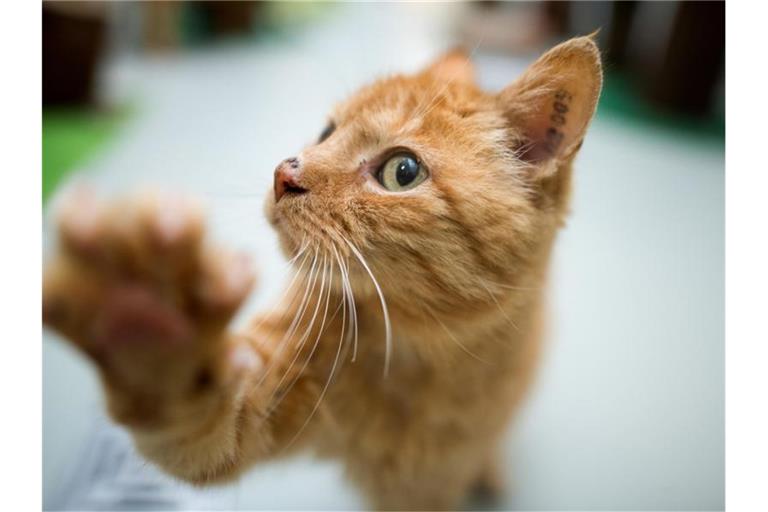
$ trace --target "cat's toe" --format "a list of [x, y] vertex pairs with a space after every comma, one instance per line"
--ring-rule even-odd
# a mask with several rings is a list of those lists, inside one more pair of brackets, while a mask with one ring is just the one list
[[99, 255], [100, 249], [100, 243], [104, 235], [107, 208], [91, 189], [79, 187], [63, 197], [55, 215], [62, 248], [76, 258], [91, 260]]
[[255, 275], [251, 258], [244, 253], [219, 249], [208, 249], [202, 256], [202, 270], [197, 292], [198, 297], [204, 306], [206, 312], [218, 315], [229, 316], [237, 309], [250, 292], [255, 282]]
[[149, 192], [137, 201], [143, 205], [144, 220], [150, 232], [151, 236], [160, 250], [172, 250], [178, 248], [189, 249], [199, 244], [203, 237], [204, 229], [204, 222], [203, 209], [200, 203], [189, 197], [179, 194]]

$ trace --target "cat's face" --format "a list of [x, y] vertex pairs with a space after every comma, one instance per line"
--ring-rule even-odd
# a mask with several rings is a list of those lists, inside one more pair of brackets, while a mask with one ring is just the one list
[[[565, 65], [579, 69], [561, 74], [568, 83], [559, 83], [551, 57], [544, 56], [519, 80], [497, 95], [485, 93], [475, 86], [467, 57], [458, 53], [450, 53], [416, 76], [395, 76], [365, 87], [334, 110], [317, 143], [279, 165], [275, 172], [275, 189], [267, 201], [267, 216], [277, 229], [283, 248], [290, 255], [305, 246], [320, 250], [320, 258], [356, 260], [355, 247], [388, 293], [429, 302], [435, 308], [450, 308], [460, 302], [488, 299], [488, 288], [515, 285], [518, 271], [551, 234], [563, 207], [559, 187], [561, 167], [568, 166], [593, 111], [600, 84], [599, 60], [593, 42], [584, 38], [561, 45], [558, 56], [574, 54], [565, 64], [553, 59], [561, 72]], [[361, 265], [354, 264], [351, 275], [363, 289], [371, 289]], [[593, 84], [589, 87], [571, 82], [587, 72]]]

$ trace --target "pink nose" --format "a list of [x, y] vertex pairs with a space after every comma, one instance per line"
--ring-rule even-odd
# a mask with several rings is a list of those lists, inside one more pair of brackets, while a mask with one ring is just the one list
[[274, 182], [275, 202], [279, 201], [285, 194], [294, 194], [296, 195], [308, 192], [309, 190], [300, 185], [299, 180], [301, 174], [299, 162], [297, 158], [289, 158], [280, 163], [275, 170], [274, 175]]

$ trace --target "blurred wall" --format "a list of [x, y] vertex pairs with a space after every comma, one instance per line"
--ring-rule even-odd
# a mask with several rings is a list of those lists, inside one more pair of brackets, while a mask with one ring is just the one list
[[599, 32], [596, 36], [603, 51], [607, 75], [621, 73], [648, 100], [662, 109], [698, 116], [707, 116], [724, 107], [725, 2], [640, 2], [636, 1], [586, 2], [484, 2], [471, 5], [473, 11], [460, 28], [469, 44], [473, 41], [482, 41], [483, 47], [510, 54], [536, 53], [565, 38]]

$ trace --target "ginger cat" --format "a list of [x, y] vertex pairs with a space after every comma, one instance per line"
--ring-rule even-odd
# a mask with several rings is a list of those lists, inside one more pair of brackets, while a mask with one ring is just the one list
[[60, 246], [45, 268], [43, 299], [44, 322], [73, 342], [94, 361], [102, 379], [111, 416], [129, 429], [140, 452], [167, 472], [197, 485], [233, 480], [253, 464], [306, 448], [343, 462], [349, 477], [377, 509], [450, 509], [461, 505], [469, 490], [498, 487], [497, 456], [500, 441], [534, 374], [542, 335], [544, 283], [553, 239], [568, 210], [572, 163], [596, 107], [602, 81], [599, 51], [589, 36], [566, 41], [545, 54], [518, 79], [496, 95], [478, 90], [467, 55], [452, 51], [415, 76], [393, 76], [366, 87], [335, 109], [318, 143], [278, 165], [265, 210], [295, 271], [283, 298], [242, 332], [230, 332], [227, 324], [253, 284], [246, 257], [216, 248], [206, 239], [201, 210], [191, 201], [152, 194], [105, 204], [86, 191], [72, 196], [59, 213]]

